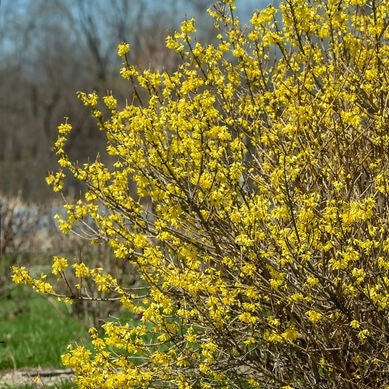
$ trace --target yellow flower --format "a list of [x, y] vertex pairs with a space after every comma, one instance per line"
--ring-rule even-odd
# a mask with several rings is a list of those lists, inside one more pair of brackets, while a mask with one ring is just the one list
[[305, 313], [313, 323], [315, 323], [319, 321], [323, 318], [323, 315], [320, 313], [313, 310], [310, 310]]
[[81, 263], [77, 264], [73, 264], [72, 267], [74, 268], [75, 274], [75, 275], [77, 278], [81, 278], [88, 277], [90, 272], [86, 265], [84, 263]]
[[118, 45], [118, 52], [117, 50], [118, 56], [123, 57], [130, 51], [130, 45], [127, 43], [123, 42]]
[[71, 124], [67, 123], [62, 123], [62, 124], [58, 126], [58, 131], [60, 134], [67, 135], [71, 132], [72, 128]]
[[19, 267], [13, 266], [12, 269], [12, 275], [11, 277], [14, 283], [21, 284], [31, 285], [33, 281], [31, 277], [28, 273], [25, 267]]
[[193, 33], [196, 32], [195, 24], [195, 20], [193, 17], [192, 19], [184, 21], [181, 25], [181, 29], [182, 33], [187, 34]]
[[57, 275], [68, 267], [68, 263], [66, 259], [64, 258], [60, 258], [56, 256], [53, 257], [54, 261], [52, 265], [52, 273], [55, 275]]
[[359, 333], [357, 334], [358, 338], [360, 338], [362, 340], [366, 339], [370, 334], [370, 331], [367, 329], [366, 329], [359, 331]]
[[295, 329], [296, 328], [292, 325], [288, 327], [281, 335], [285, 340], [289, 341], [293, 341], [299, 338], [299, 332]]
[[117, 101], [116, 100], [113, 96], [109, 95], [110, 96], [105, 96], [103, 99], [104, 103], [109, 109], [113, 111], [116, 110], [117, 105]]
[[355, 329], [358, 329], [360, 326], [360, 324], [358, 320], [353, 320], [350, 322], [350, 326]]

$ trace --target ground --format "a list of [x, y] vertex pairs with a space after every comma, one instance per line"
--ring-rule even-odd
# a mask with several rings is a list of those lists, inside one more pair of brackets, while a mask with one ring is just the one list
[[20, 368], [22, 369], [0, 371], [0, 388], [4, 388], [16, 386], [28, 385], [39, 388], [42, 387], [46, 388], [49, 387], [57, 387], [67, 381], [71, 381], [74, 377], [73, 373], [70, 369], [26, 368]]

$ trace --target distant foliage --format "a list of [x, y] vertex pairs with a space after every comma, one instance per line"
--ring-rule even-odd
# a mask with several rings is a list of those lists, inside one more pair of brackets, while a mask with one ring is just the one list
[[[66, 204], [67, 216], [59, 221], [65, 234], [86, 218], [95, 220], [95, 241], [107, 240], [118, 258], [132, 263], [144, 284], [125, 287], [109, 272], [67, 259], [55, 258], [52, 272], [65, 282], [71, 272], [78, 280], [79, 297], [91, 297], [84, 292], [83, 282], [96, 284], [96, 300], [114, 292], [126, 310], [141, 318], [137, 326], [107, 321], [102, 330], [90, 329], [95, 352], [73, 346], [63, 357], [64, 364], [75, 369], [80, 388], [318, 388], [389, 388], [389, 115], [389, 45], [389, 0], [331, 0], [325, 1], [285, 0], [277, 9], [271, 6], [254, 13], [249, 26], [243, 29], [234, 13], [234, 1], [226, 0], [209, 9], [218, 33], [218, 45], [203, 46], [193, 40], [195, 20], [184, 20], [180, 31], [167, 38], [167, 46], [179, 53], [183, 61], [175, 73], [139, 71], [127, 61], [128, 43], [119, 45], [118, 54], [123, 57], [122, 76], [133, 84], [134, 100], [148, 92], [148, 100], [122, 105], [112, 96], [78, 93], [106, 136], [108, 153], [113, 157], [112, 165], [105, 165], [99, 160], [83, 165], [70, 161], [64, 147], [72, 128], [70, 123], [61, 124], [55, 145], [60, 165], [87, 186], [83, 198], [72, 204]], [[14, 281], [33, 285], [38, 291], [56, 295], [54, 287], [45, 279], [32, 279], [25, 268], [14, 268]], [[62, 190], [65, 173], [61, 170], [46, 179], [56, 192]], [[137, 195], [131, 195], [131, 183], [136, 183]]]

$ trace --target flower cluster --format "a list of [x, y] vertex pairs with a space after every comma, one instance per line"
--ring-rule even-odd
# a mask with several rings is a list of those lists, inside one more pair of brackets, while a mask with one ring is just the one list
[[[108, 241], [118, 259], [133, 264], [144, 287], [140, 296], [136, 288], [124, 288], [113, 275], [79, 262], [70, 266], [65, 258], [54, 258], [53, 274], [63, 276], [72, 271], [77, 279], [95, 283], [100, 293], [115, 292], [126, 310], [142, 316], [138, 325], [106, 322], [102, 334], [92, 329], [93, 355], [82, 347], [70, 348], [62, 361], [75, 370], [80, 388], [176, 387], [181, 388], [223, 388], [384, 387], [389, 384], [389, 259], [389, 136], [388, 28], [389, 8], [388, 0], [309, 0], [286, 0], [277, 9], [271, 6], [253, 15], [250, 26], [243, 30], [235, 13], [233, 1], [222, 1], [210, 10], [217, 30], [218, 44], [205, 46], [193, 40], [194, 20], [184, 21], [181, 31], [167, 38], [167, 45], [184, 60], [174, 73], [139, 71], [124, 61], [122, 76], [149, 95], [147, 102], [128, 104], [120, 109], [112, 95], [102, 98], [109, 111], [108, 117], [98, 110], [97, 94], [78, 94], [106, 135], [108, 152], [113, 161], [106, 165], [99, 160], [85, 165], [70, 162], [63, 146], [72, 127], [61, 124], [56, 149], [60, 164], [88, 187], [82, 199], [66, 206], [67, 217], [59, 216], [61, 228], [65, 233], [89, 218], [95, 223], [94, 238]], [[43, 280], [35, 280], [23, 269], [14, 269], [14, 281], [30, 284], [41, 292], [53, 293]], [[47, 180], [57, 191], [62, 189], [64, 172], [51, 175]], [[121, 43], [118, 53], [124, 57], [130, 47]], [[138, 196], [130, 195], [134, 185]]]

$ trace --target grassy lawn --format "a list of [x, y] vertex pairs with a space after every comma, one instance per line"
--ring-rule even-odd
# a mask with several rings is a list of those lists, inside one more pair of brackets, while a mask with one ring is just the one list
[[26, 367], [61, 367], [61, 361], [60, 356], [66, 351], [66, 347], [72, 340], [83, 344], [88, 340], [87, 329], [66, 313], [66, 307], [54, 301], [49, 301], [47, 297], [36, 294], [31, 289], [18, 286], [0, 295], [0, 341], [5, 342], [0, 344], [0, 370]]

